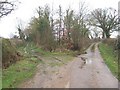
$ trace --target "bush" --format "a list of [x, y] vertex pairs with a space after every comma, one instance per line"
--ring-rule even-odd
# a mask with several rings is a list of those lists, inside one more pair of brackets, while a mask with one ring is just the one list
[[13, 63], [14, 63], [18, 60], [20, 59], [20, 54], [21, 53], [17, 52], [16, 48], [12, 45], [9, 39], [2, 39], [2, 67], [5, 68], [6, 68]]
[[112, 38], [107, 39], [103, 40], [103, 43], [107, 44], [111, 46], [114, 46], [115, 44], [116, 39]]

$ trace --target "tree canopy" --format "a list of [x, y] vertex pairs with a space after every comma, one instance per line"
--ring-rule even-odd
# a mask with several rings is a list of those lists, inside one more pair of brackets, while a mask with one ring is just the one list
[[116, 30], [119, 30], [117, 28], [118, 22], [118, 18], [117, 11], [115, 9], [111, 8], [103, 9], [99, 8], [97, 9], [96, 9], [91, 12], [90, 25], [98, 27], [102, 29], [103, 31], [103, 37], [110, 38], [110, 33]]

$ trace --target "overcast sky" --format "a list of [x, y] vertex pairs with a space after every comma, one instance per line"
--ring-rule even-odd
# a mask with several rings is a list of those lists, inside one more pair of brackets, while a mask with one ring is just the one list
[[53, 5], [53, 7], [55, 11], [58, 9], [59, 5], [61, 5], [64, 11], [65, 10], [70, 6], [71, 6], [71, 8], [77, 11], [79, 6], [79, 2], [84, 1], [86, 2], [86, 4], [90, 10], [92, 10], [96, 8], [106, 8], [111, 7], [116, 9], [117, 11], [118, 7], [118, 1], [120, 1], [120, 0], [18, 0], [22, 3], [20, 4], [19, 4], [17, 9], [7, 16], [3, 17], [0, 21], [0, 36], [5, 37], [10, 37], [11, 34], [13, 33], [13, 34], [17, 31], [16, 26], [17, 28], [17, 25], [20, 21], [21, 20], [24, 26], [27, 25], [27, 24], [30, 20], [33, 15], [34, 17], [35, 11], [35, 9], [39, 6], [43, 6], [47, 4], [51, 7], [49, 8], [52, 8], [52, 3]]

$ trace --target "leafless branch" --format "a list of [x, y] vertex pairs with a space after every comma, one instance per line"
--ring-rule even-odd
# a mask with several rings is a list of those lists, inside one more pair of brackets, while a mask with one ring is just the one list
[[0, 18], [2, 18], [2, 17], [7, 15], [13, 11], [16, 5], [12, 2], [10, 2], [6, 0], [2, 1], [0, 1]]

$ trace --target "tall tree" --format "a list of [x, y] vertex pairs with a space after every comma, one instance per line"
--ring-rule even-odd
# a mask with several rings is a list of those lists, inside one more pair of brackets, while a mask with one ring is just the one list
[[59, 46], [61, 42], [60, 39], [61, 41], [61, 37], [62, 25], [62, 9], [60, 5], [59, 6], [59, 13], [58, 11], [59, 15], [59, 29], [58, 33], [59, 41]]
[[103, 31], [103, 38], [106, 38], [104, 37], [109, 38], [110, 38], [110, 33], [114, 31], [114, 30], [118, 30], [115, 28], [117, 28], [118, 22], [118, 16], [116, 10], [111, 8], [103, 9], [97, 8], [99, 9], [95, 9], [95, 10], [91, 12], [91, 17], [90, 24], [97, 27], [101, 28]]
[[72, 30], [71, 33], [71, 38], [73, 42], [73, 47], [74, 45], [73, 49], [76, 50], [80, 50], [83, 46], [84, 43], [83, 40], [85, 41], [88, 37], [88, 29], [87, 29], [85, 24], [81, 24], [79, 20], [79, 17], [74, 17]]
[[86, 17], [87, 7], [85, 6], [85, 2], [80, 2], [79, 5], [79, 12], [75, 15], [72, 10], [69, 14], [67, 11], [68, 15], [67, 13], [68, 20], [67, 18], [68, 22], [67, 21], [68, 25], [67, 23], [68, 26], [68, 30], [70, 30], [70, 37], [73, 44], [73, 49], [75, 50], [79, 50], [84, 46], [85, 40], [88, 36], [88, 29], [86, 27], [86, 19], [85, 21]]
[[31, 39], [31, 37], [36, 39], [34, 39], [36, 43], [36, 44], [41, 46], [42, 47], [47, 50], [52, 51], [52, 50], [54, 46], [53, 47], [54, 41], [53, 33], [51, 32], [53, 32], [50, 25], [50, 10], [49, 6], [46, 5], [44, 8], [39, 7], [37, 10], [38, 16], [39, 17], [34, 17], [30, 24], [30, 27], [29, 28], [31, 33], [30, 34], [29, 38]]
[[66, 16], [64, 17], [64, 21], [65, 27], [67, 31], [67, 37], [68, 35], [69, 44], [71, 42], [71, 38], [70, 33], [71, 35], [71, 30], [73, 23], [72, 25], [73, 21], [73, 19], [74, 13], [73, 15], [73, 10], [67, 9], [66, 12]]
[[74, 22], [71, 33], [71, 37], [73, 44], [73, 49], [75, 50], [79, 50], [79, 44], [81, 35], [79, 34], [81, 34], [80, 30], [80, 26], [78, 22], [79, 21], [78, 18], [74, 18]]

